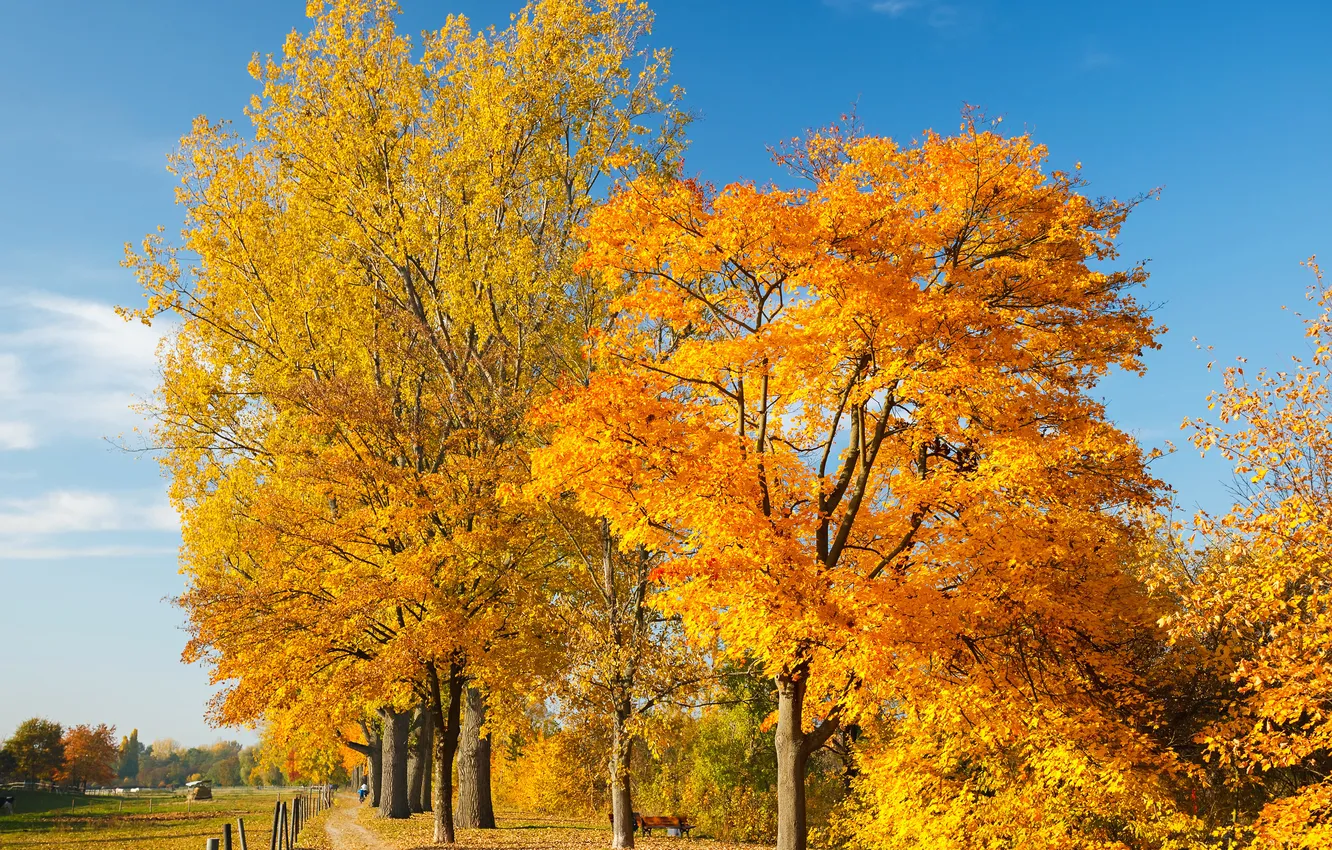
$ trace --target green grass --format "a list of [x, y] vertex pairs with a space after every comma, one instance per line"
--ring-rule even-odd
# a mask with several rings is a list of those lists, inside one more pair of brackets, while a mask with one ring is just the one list
[[[0, 816], [0, 848], [86, 848], [90, 850], [179, 850], [201, 850], [209, 837], [221, 837], [223, 823], [231, 823], [235, 832], [237, 818], [244, 818], [250, 850], [268, 850], [273, 809], [280, 792], [276, 789], [260, 791], [247, 789], [215, 789], [214, 800], [187, 802], [183, 796], [151, 795], [127, 795], [123, 798], [106, 796], [74, 796], [16, 790], [3, 792], [16, 798], [14, 816]], [[290, 803], [296, 793], [285, 789], [280, 797]], [[237, 834], [234, 847], [241, 846]]]

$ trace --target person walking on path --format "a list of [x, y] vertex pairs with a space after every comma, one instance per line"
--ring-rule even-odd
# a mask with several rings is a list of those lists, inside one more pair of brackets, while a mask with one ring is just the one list
[[368, 785], [364, 780], [358, 790], [359, 802], [364, 803], [366, 797], [368, 793]]

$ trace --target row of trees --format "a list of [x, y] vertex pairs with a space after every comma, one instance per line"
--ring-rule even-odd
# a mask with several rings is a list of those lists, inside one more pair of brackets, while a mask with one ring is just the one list
[[[562, 693], [614, 717], [622, 830], [634, 723], [646, 710], [703, 675], [694, 655], [667, 638], [679, 625], [649, 606], [656, 552], [620, 547], [607, 521], [523, 493], [537, 429], [525, 414], [582, 356], [580, 323], [599, 320], [604, 294], [573, 267], [581, 251], [579, 229], [613, 167], [652, 172], [679, 152], [682, 119], [664, 82], [667, 55], [639, 53], [650, 16], [641, 3], [548, 2], [531, 6], [505, 31], [473, 34], [459, 18], [427, 37], [418, 55], [394, 29], [390, 3], [346, 2], [326, 7], [309, 36], [291, 36], [283, 60], [254, 63], [263, 88], [250, 141], [200, 120], [178, 161], [190, 223], [179, 250], [153, 237], [130, 260], [151, 294], [145, 316], [172, 309], [185, 318], [165, 357], [158, 433], [185, 521], [183, 560], [191, 581], [184, 600], [195, 633], [186, 656], [207, 659], [229, 687], [215, 708], [222, 723], [265, 721], [298, 746], [339, 735], [373, 756], [384, 815], [408, 814], [408, 741], [414, 730], [435, 772], [432, 784], [437, 840], [453, 840], [452, 764], [458, 755], [462, 823], [488, 823], [485, 728], [500, 729], [532, 703]], [[568, 680], [549, 675], [572, 659], [583, 662]]]
[[[69, 727], [41, 718], [30, 718], [19, 725], [12, 736], [0, 746], [0, 781], [47, 782], [73, 787], [108, 786], [176, 787], [197, 779], [208, 779], [221, 786], [260, 785], [284, 785], [305, 777], [284, 773], [282, 762], [286, 750], [269, 746], [245, 746], [233, 741], [219, 741], [212, 745], [187, 748], [170, 738], [154, 740], [150, 746], [139, 741], [137, 728], [116, 742], [114, 725], [78, 725]], [[346, 773], [334, 771], [333, 778], [346, 780]]]
[[114, 739], [114, 727], [79, 725], [66, 729], [58, 723], [35, 717], [22, 722], [0, 748], [0, 779], [10, 779], [28, 782], [47, 781], [73, 786], [104, 785], [114, 781], [118, 755]]
[[281, 786], [305, 779], [282, 763], [282, 751], [270, 749], [266, 741], [256, 745], [244, 746], [235, 741], [218, 741], [210, 745], [187, 747], [169, 738], [155, 740], [148, 746], [138, 740], [138, 730], [133, 730], [129, 736], [122, 737], [119, 745], [117, 776], [119, 784], [147, 787], [176, 787], [195, 780], [206, 779], [219, 786]]
[[[693, 771], [736, 769], [771, 806], [780, 850], [806, 846], [810, 763], [841, 776], [827, 839], [869, 848], [923, 846], [1178, 847], [1307, 839], [1325, 829], [1325, 597], [1320, 409], [1325, 348], [1308, 369], [1250, 388], [1231, 375], [1218, 426], [1198, 426], [1259, 488], [1229, 517], [1202, 525], [1208, 544], [1196, 553], [1157, 520], [1168, 495], [1138, 444], [1109, 421], [1092, 391], [1110, 369], [1138, 370], [1160, 331], [1133, 292], [1147, 279], [1140, 264], [1116, 268], [1116, 239], [1135, 202], [1087, 198], [1078, 174], [1048, 170], [1045, 148], [967, 115], [956, 135], [927, 134], [909, 147], [843, 125], [807, 135], [776, 152], [791, 185], [713, 187], [684, 176], [681, 93], [667, 85], [669, 53], [642, 47], [652, 19], [639, 0], [539, 0], [501, 29], [476, 32], [456, 17], [415, 45], [396, 31], [388, 0], [337, 0], [316, 9], [311, 33], [290, 35], [280, 58], [257, 59], [249, 136], [199, 118], [174, 162], [187, 221], [179, 243], [155, 234], [127, 256], [149, 296], [138, 316], [180, 318], [164, 346], [155, 430], [183, 525], [190, 660], [206, 660], [223, 689], [212, 710], [218, 723], [263, 723], [292, 769], [316, 778], [337, 768], [343, 746], [368, 756], [377, 804], [386, 818], [431, 809], [439, 843], [461, 826], [493, 826], [492, 750], [507, 750], [497, 774], [516, 784], [537, 753], [597, 753], [618, 847], [632, 846], [633, 788], [679, 806]], [[770, 698], [771, 783], [733, 746], [685, 757], [687, 732]], [[557, 707], [559, 731], [532, 721]]]

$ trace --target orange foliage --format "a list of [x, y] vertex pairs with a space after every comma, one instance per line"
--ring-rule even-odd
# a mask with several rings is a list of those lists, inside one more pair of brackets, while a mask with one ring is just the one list
[[73, 726], [66, 730], [62, 742], [64, 750], [64, 764], [57, 774], [57, 781], [72, 784], [86, 783], [102, 785], [110, 785], [116, 781], [116, 768], [119, 758], [119, 750], [115, 735], [115, 727], [100, 724], [95, 727], [84, 725]]
[[[585, 267], [615, 293], [608, 320], [588, 342], [598, 368], [585, 386], [565, 386], [546, 411], [556, 434], [535, 467], [552, 489], [573, 489], [585, 511], [608, 517], [625, 542], [670, 554], [659, 576], [673, 586], [673, 604], [695, 631], [717, 634], [726, 648], [756, 655], [774, 676], [793, 728], [784, 731], [795, 769], [838, 723], [896, 705], [958, 730], [987, 726], [1017, 732], [1035, 714], [1109, 704], [1108, 717], [1134, 713], [1133, 672], [1110, 648], [1156, 618], [1122, 570], [1139, 529], [1133, 513], [1156, 505], [1158, 487], [1135, 440], [1114, 427], [1089, 392], [1112, 367], [1136, 371], [1159, 330], [1130, 292], [1147, 277], [1140, 266], [1105, 272], [1130, 204], [1087, 199], [1075, 174], [1044, 171], [1045, 150], [1024, 136], [1005, 138], [969, 119], [955, 138], [929, 133], [916, 148], [838, 131], [814, 135], [779, 158], [809, 184], [794, 190], [734, 183], [718, 191], [690, 180], [645, 176], [623, 187], [592, 219]], [[800, 717], [807, 697], [822, 720]], [[778, 846], [799, 848], [804, 841], [782, 837]]]

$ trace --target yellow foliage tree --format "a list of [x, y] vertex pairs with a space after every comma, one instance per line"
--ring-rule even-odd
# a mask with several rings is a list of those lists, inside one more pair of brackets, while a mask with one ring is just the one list
[[[587, 292], [573, 273], [577, 232], [609, 161], [644, 168], [678, 148], [679, 116], [663, 86], [667, 57], [637, 46], [651, 19], [636, 0], [545, 0], [528, 5], [506, 30], [473, 33], [460, 17], [425, 37], [419, 57], [394, 27], [395, 5], [387, 0], [341, 0], [312, 6], [313, 32], [289, 37], [282, 58], [251, 63], [264, 91], [250, 104], [251, 140], [200, 118], [175, 162], [188, 219], [179, 248], [154, 235], [128, 257], [148, 293], [144, 319], [172, 310], [184, 321], [165, 349], [157, 431], [184, 523], [182, 562], [191, 584], [183, 599], [194, 633], [187, 655], [211, 661], [215, 679], [230, 683], [216, 715], [229, 723], [297, 709], [334, 696], [343, 707], [330, 729], [377, 709], [390, 729], [386, 742], [403, 740], [404, 712], [424, 693], [436, 724], [435, 839], [452, 842], [451, 771], [466, 681], [502, 635], [542, 636], [514, 619], [535, 616], [525, 592], [541, 593], [539, 573], [551, 564], [542, 529], [500, 491], [523, 478], [524, 412], [536, 390], [548, 387], [572, 345]], [[394, 745], [382, 812], [406, 816], [401, 746]]]
[[576, 725], [556, 731], [539, 729], [529, 732], [519, 748], [499, 759], [496, 769], [500, 782], [499, 801], [517, 811], [566, 817], [572, 815], [592, 817], [601, 815], [604, 798], [604, 771], [599, 751], [602, 737]]
[[660, 587], [653, 577], [659, 556], [641, 546], [625, 551], [605, 520], [596, 521], [552, 504], [577, 581], [553, 599], [549, 610], [562, 626], [567, 660], [555, 689], [570, 716], [579, 718], [583, 725], [602, 726], [608, 730], [608, 787], [611, 806], [612, 848], [633, 848], [635, 828], [631, 775], [635, 741], [645, 736], [651, 712], [658, 708], [685, 702], [699, 693], [710, 678], [705, 651], [685, 639], [679, 616], [662, 616], [654, 602]]
[[1224, 370], [1224, 389], [1210, 398], [1217, 421], [1195, 420], [1193, 441], [1203, 452], [1216, 451], [1233, 464], [1244, 497], [1224, 516], [1199, 515], [1197, 524], [1212, 550], [1181, 587], [1181, 611], [1171, 619], [1178, 639], [1204, 633], [1210, 638], [1214, 661], [1238, 688], [1219, 720], [1198, 736], [1216, 763], [1264, 786], [1265, 804], [1234, 838], [1250, 835], [1257, 846], [1315, 848], [1332, 844], [1332, 640], [1332, 431], [1327, 414], [1332, 396], [1332, 291], [1315, 263], [1308, 261], [1317, 278], [1308, 296], [1322, 311], [1303, 322], [1312, 354], [1294, 360], [1291, 369], [1245, 376], [1242, 364]]

